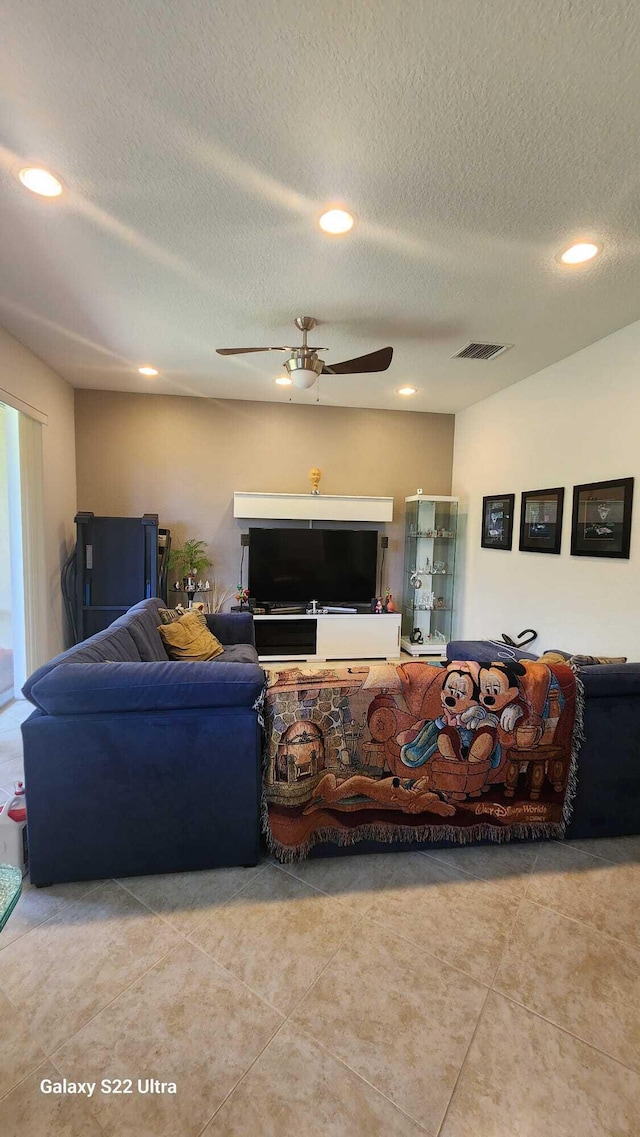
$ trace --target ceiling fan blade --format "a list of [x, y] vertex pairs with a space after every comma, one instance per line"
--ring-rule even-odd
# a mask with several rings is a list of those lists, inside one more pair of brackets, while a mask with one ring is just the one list
[[215, 349], [217, 353], [224, 356], [239, 354], [270, 351], [290, 351], [294, 349], [287, 347], [261, 347], [255, 348], [251, 347], [251, 348]]
[[354, 374], [383, 371], [389, 368], [393, 355], [393, 347], [386, 347], [356, 358], [331, 365], [326, 365], [323, 369], [322, 374]]

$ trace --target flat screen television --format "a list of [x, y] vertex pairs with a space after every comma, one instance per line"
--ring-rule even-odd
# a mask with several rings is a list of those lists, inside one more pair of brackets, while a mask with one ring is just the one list
[[249, 593], [260, 603], [302, 604], [316, 598], [321, 604], [368, 604], [376, 591], [378, 533], [374, 530], [296, 529], [250, 528], [249, 533]]

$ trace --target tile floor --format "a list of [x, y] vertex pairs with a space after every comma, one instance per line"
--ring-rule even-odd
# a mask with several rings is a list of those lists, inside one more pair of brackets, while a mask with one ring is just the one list
[[[266, 860], [254, 870], [237, 869], [31, 889], [29, 885], [0, 938], [0, 1130], [4, 1137], [367, 1137], [638, 1137], [640, 1128], [640, 837], [618, 840], [480, 848], [319, 860], [285, 868]], [[76, 1082], [147, 1078], [177, 1082], [177, 1094], [134, 1094], [54, 1097], [40, 1093], [41, 1080], [66, 1078]], [[22, 766], [18, 727], [25, 705], [17, 703], [0, 714], [0, 790], [9, 791]]]

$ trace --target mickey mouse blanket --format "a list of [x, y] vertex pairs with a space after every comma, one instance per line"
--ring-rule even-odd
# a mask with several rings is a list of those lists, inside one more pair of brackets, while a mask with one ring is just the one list
[[422, 662], [317, 670], [293, 668], [271, 672], [265, 703], [266, 748], [264, 778], [264, 821], [269, 847], [282, 862], [303, 858], [315, 844], [327, 842], [343, 846], [363, 840], [413, 842], [495, 840], [563, 837], [574, 794], [576, 758], [582, 734], [582, 695], [580, 681], [568, 665], [528, 661], [485, 664], [459, 660], [442, 667]]

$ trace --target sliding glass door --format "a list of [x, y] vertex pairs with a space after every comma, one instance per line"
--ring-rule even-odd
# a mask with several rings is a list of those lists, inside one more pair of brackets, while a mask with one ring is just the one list
[[43, 490], [42, 422], [0, 401], [0, 706], [19, 694], [27, 676], [47, 658], [45, 613], [47, 609]]

